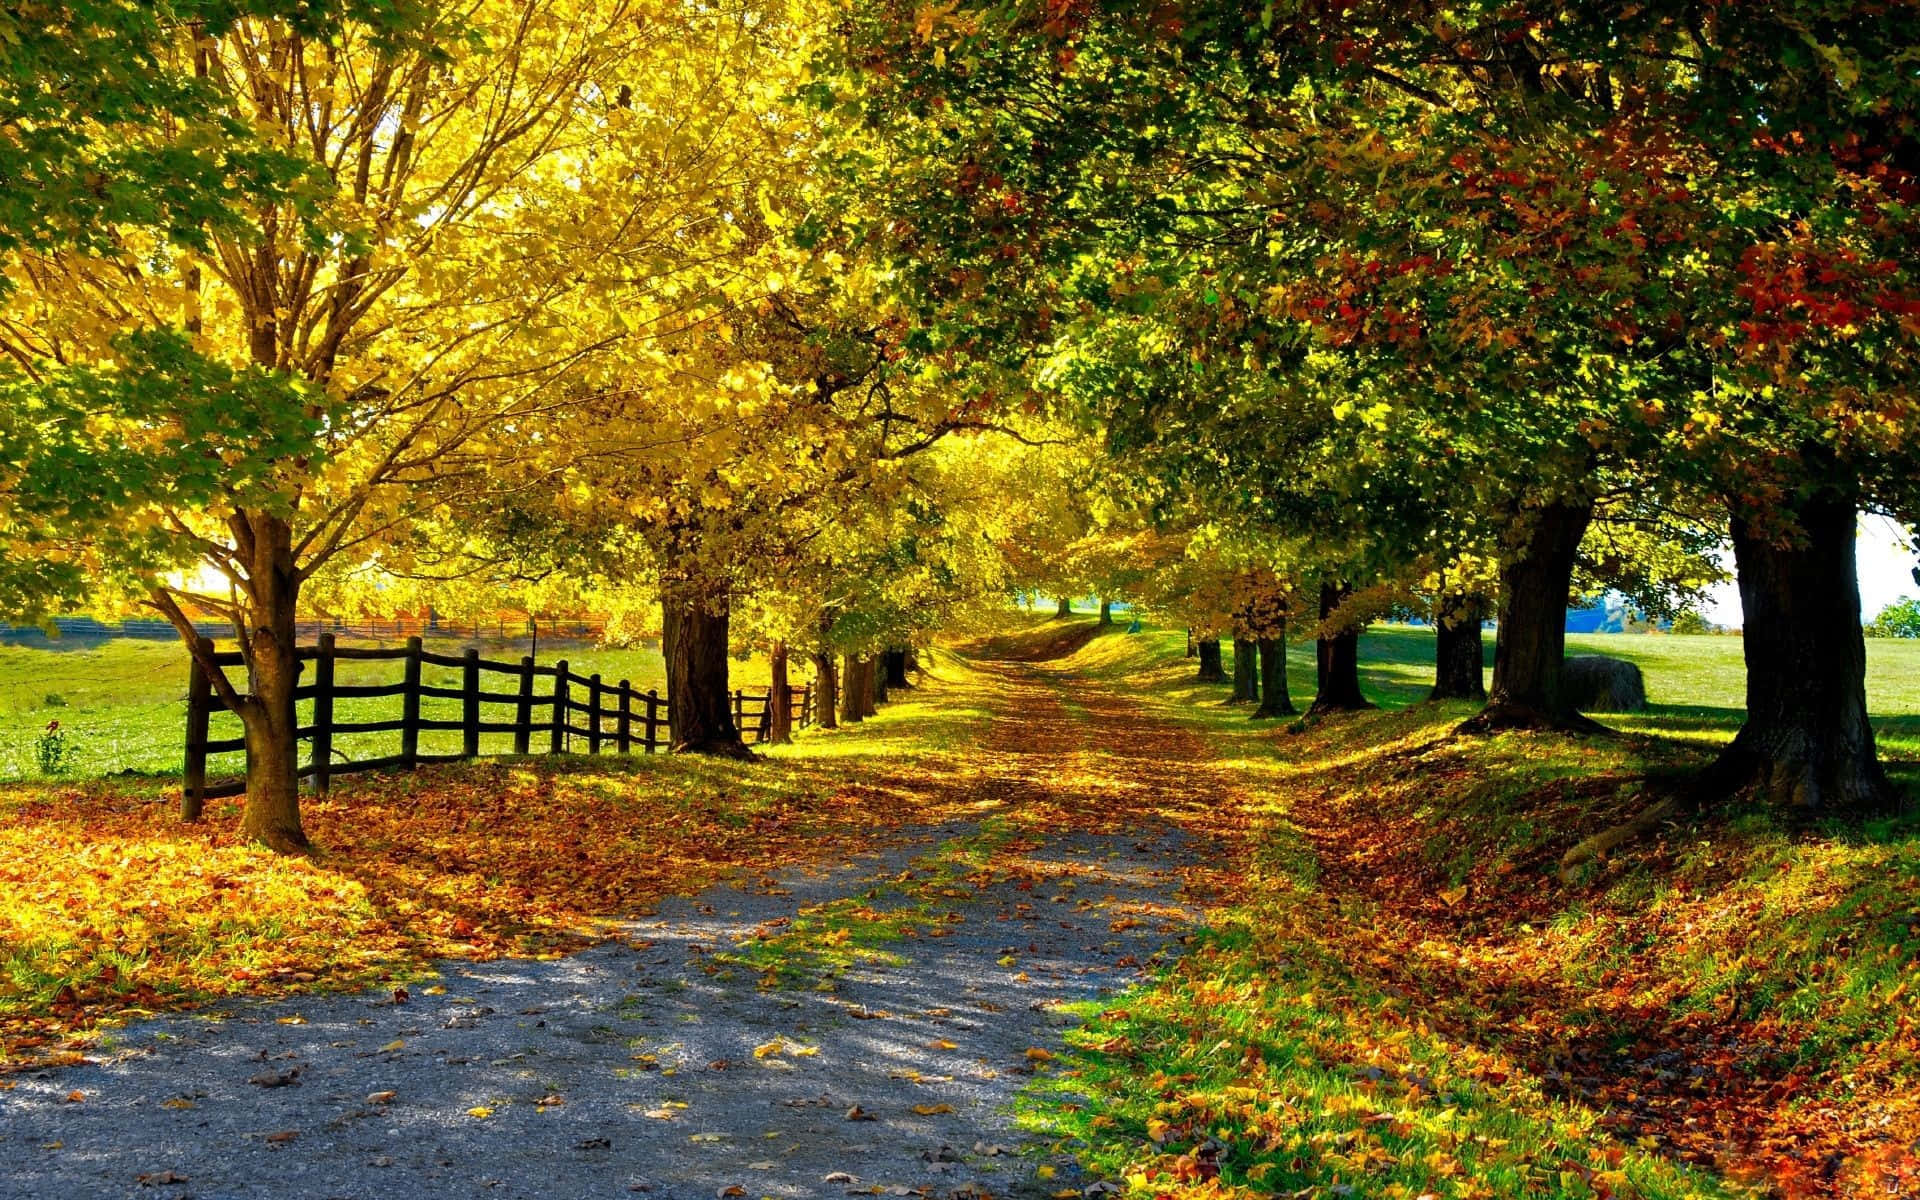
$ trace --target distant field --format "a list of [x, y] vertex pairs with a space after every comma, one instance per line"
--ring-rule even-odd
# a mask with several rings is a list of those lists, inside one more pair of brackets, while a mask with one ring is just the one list
[[[34, 777], [33, 739], [50, 720], [59, 720], [77, 748], [76, 778], [124, 773], [170, 775], [180, 771], [187, 669], [183, 650], [170, 642], [117, 639], [46, 647], [0, 646], [0, 781]], [[1568, 636], [1570, 652], [1611, 654], [1638, 662], [1646, 676], [1652, 708], [1645, 714], [1604, 718], [1617, 728], [1704, 741], [1725, 741], [1740, 723], [1744, 701], [1744, 671], [1738, 637], [1599, 634]], [[1920, 763], [1920, 642], [1868, 639], [1869, 700], [1887, 756]], [[1362, 640], [1363, 682], [1371, 698], [1390, 707], [1422, 700], [1431, 680], [1432, 632], [1421, 627], [1376, 626]], [[610, 650], [541, 646], [543, 665], [565, 656], [578, 673], [600, 672], [610, 683], [626, 677], [639, 689], [666, 687], [659, 649]], [[1289, 678], [1295, 699], [1304, 702], [1313, 692], [1312, 647], [1298, 644], [1289, 651]], [[341, 662], [338, 677], [341, 683], [375, 683], [398, 679], [399, 663]], [[336, 745], [353, 759], [392, 753], [396, 734], [344, 736]], [[398, 697], [339, 703], [341, 719], [372, 720], [399, 715]], [[766, 665], [758, 659], [733, 665], [737, 686], [765, 686]], [[426, 753], [457, 749], [458, 734], [428, 732], [421, 741]], [[427, 718], [458, 718], [458, 701], [427, 699], [422, 712]], [[523, 642], [486, 647], [491, 657], [515, 661], [526, 649]], [[214, 738], [238, 735], [238, 721], [223, 712], [215, 717]], [[456, 671], [428, 667], [423, 676], [428, 684], [457, 685]], [[506, 735], [487, 735], [481, 748], [490, 754], [510, 748]], [[215, 773], [239, 771], [239, 754], [212, 764]], [[55, 694], [65, 705], [46, 703]]]
[[[50, 720], [58, 720], [77, 752], [74, 778], [119, 774], [170, 775], [180, 772], [188, 668], [183, 647], [167, 641], [114, 639], [36, 647], [0, 646], [0, 782], [35, 778], [34, 741]], [[565, 657], [576, 674], [602, 673], [609, 685], [626, 678], [638, 689], [665, 689], [664, 664], [657, 646], [622, 651], [542, 644], [539, 660], [545, 666]], [[336, 679], [344, 685], [398, 681], [401, 669], [399, 662], [339, 662]], [[374, 720], [400, 716], [399, 697], [337, 702], [336, 713], [343, 720]], [[335, 746], [352, 759], [378, 757], [397, 749], [396, 733], [342, 736]], [[765, 686], [767, 675], [765, 662], [734, 663], [737, 686]], [[459, 701], [426, 698], [421, 713], [427, 719], [458, 719]], [[458, 750], [458, 733], [423, 733], [422, 750], [427, 753]], [[498, 660], [517, 661], [527, 648], [522, 641], [484, 647], [483, 653]], [[422, 681], [437, 686], [459, 686], [458, 670], [427, 666]], [[214, 715], [213, 738], [238, 736], [239, 721], [223, 712]], [[239, 773], [242, 756], [236, 753], [210, 761], [212, 774]], [[484, 753], [509, 750], [510, 735], [488, 735], [481, 740]]]

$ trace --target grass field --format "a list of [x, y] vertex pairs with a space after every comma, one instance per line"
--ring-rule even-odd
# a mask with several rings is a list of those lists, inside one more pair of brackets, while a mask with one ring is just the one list
[[[50, 721], [58, 719], [77, 755], [70, 774], [77, 779], [115, 775], [177, 775], [181, 769], [187, 669], [183, 648], [169, 641], [114, 639], [47, 647], [0, 646], [0, 781], [16, 781], [35, 777], [33, 742]], [[622, 650], [543, 643], [538, 661], [546, 666], [564, 657], [576, 674], [601, 674], [610, 685], [626, 678], [638, 689], [665, 689], [664, 664], [657, 646]], [[335, 679], [343, 685], [396, 682], [400, 677], [401, 663], [340, 661]], [[336, 714], [340, 720], [369, 721], [399, 717], [400, 697], [337, 701]], [[394, 751], [396, 734], [361, 734], [338, 738], [335, 747], [352, 759], [379, 757]], [[768, 675], [764, 660], [733, 664], [735, 686], [764, 688]], [[459, 749], [459, 733], [429, 731], [421, 736], [423, 753], [453, 752]], [[459, 719], [459, 701], [423, 698], [421, 715], [428, 719]], [[524, 641], [482, 646], [483, 655], [501, 661], [517, 661], [527, 648]], [[459, 686], [459, 670], [425, 666], [422, 679], [429, 686]], [[216, 712], [210, 735], [216, 739], [239, 736], [239, 722], [229, 714]], [[243, 768], [240, 753], [212, 758], [210, 774], [237, 773]], [[510, 749], [510, 735], [489, 735], [482, 737], [483, 753], [503, 753]], [[440, 653], [457, 653], [452, 642], [431, 647]], [[490, 690], [512, 690], [495, 682]]]
[[[177, 775], [181, 767], [186, 669], [182, 650], [172, 642], [117, 639], [47, 648], [0, 645], [0, 782], [34, 778], [33, 741], [50, 720], [59, 720], [77, 754], [71, 776]], [[1645, 673], [1651, 704], [1646, 714], [1608, 716], [1606, 722], [1624, 730], [1708, 742], [1725, 741], [1739, 727], [1744, 701], [1744, 670], [1737, 636], [1570, 635], [1569, 652], [1611, 654], [1637, 662]], [[1920, 643], [1875, 639], [1868, 641], [1869, 699], [1886, 755], [1896, 763], [1920, 763]], [[1424, 628], [1378, 625], [1362, 639], [1363, 684], [1371, 698], [1390, 708], [1422, 700], [1431, 681], [1432, 633]], [[613, 651], [577, 645], [542, 648], [542, 664], [565, 656], [578, 674], [601, 673], [610, 684], [625, 677], [638, 689], [665, 688], [664, 666], [657, 647]], [[1314, 682], [1311, 645], [1294, 645], [1289, 654], [1290, 687], [1299, 702], [1311, 696]], [[398, 663], [341, 662], [337, 679], [345, 685], [397, 680]], [[374, 720], [399, 716], [400, 699], [341, 701], [336, 708], [342, 720]], [[392, 753], [396, 734], [342, 736], [336, 747], [355, 760]], [[734, 663], [735, 686], [764, 687], [767, 677], [764, 659]], [[421, 711], [429, 719], [457, 719], [458, 701], [427, 698]], [[459, 734], [428, 732], [421, 741], [425, 753], [456, 750]], [[427, 667], [422, 676], [428, 685], [458, 686], [457, 670]], [[212, 723], [214, 738], [238, 736], [238, 721], [220, 712]], [[485, 647], [489, 657], [517, 661], [525, 643]], [[238, 753], [210, 763], [213, 774], [240, 771]], [[506, 752], [510, 737], [486, 735], [482, 748], [487, 753]]]

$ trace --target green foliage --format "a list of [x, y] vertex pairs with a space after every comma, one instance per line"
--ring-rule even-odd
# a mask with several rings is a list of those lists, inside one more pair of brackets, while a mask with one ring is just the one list
[[1865, 628], [1866, 636], [1880, 638], [1920, 638], [1920, 599], [1906, 597], [1887, 605]]
[[34, 744], [34, 759], [40, 775], [49, 777], [67, 774], [73, 765], [75, 754], [68, 735], [62, 728], [59, 720], [51, 720], [36, 738]]

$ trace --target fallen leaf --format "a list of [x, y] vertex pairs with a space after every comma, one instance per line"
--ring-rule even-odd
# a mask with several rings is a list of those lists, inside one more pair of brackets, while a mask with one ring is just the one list
[[396, 1092], [392, 1090], [371, 1092], [366, 1098], [366, 1103], [376, 1105], [386, 1105], [392, 1103], [396, 1097]]
[[863, 1109], [859, 1105], [855, 1104], [847, 1110], [844, 1118], [848, 1121], [869, 1121], [877, 1119]]
[[171, 1170], [165, 1170], [156, 1172], [143, 1173], [136, 1176], [136, 1182], [144, 1186], [161, 1186], [185, 1183], [189, 1181], [188, 1177]]
[[494, 1114], [494, 1110], [488, 1106], [481, 1105], [472, 1107], [466, 1110], [467, 1115], [475, 1119], [482, 1120], [489, 1118]]
[[938, 1104], [922, 1104], [912, 1106], [912, 1111], [919, 1115], [928, 1115], [951, 1114], [955, 1110], [948, 1104], [940, 1103]]
[[1029, 1061], [1039, 1063], [1053, 1060], [1055, 1056], [1050, 1052], [1040, 1047], [1030, 1047], [1025, 1052], [1025, 1058]]
[[269, 1134], [265, 1138], [266, 1142], [272, 1144], [284, 1144], [296, 1140], [299, 1136], [299, 1132], [294, 1130], [285, 1130]]
[[938, 1039], [930, 1043], [930, 1048], [938, 1050], [953, 1050], [958, 1049], [957, 1043], [947, 1039]]
[[63, 1099], [64, 1103], [76, 1104], [86, 1101], [86, 1095], [81, 1090], [72, 1090]]

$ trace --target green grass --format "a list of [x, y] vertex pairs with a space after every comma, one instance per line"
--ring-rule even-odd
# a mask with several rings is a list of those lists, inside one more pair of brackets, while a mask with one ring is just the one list
[[[58, 720], [75, 753], [71, 777], [92, 778], [116, 775], [177, 775], [181, 769], [188, 669], [183, 647], [167, 640], [115, 639], [34, 647], [0, 645], [0, 782], [36, 778], [34, 741], [50, 721]], [[610, 686], [627, 678], [637, 690], [665, 689], [664, 663], [657, 647], [618, 649], [542, 644], [539, 662], [547, 666], [564, 657], [575, 674], [600, 673]], [[402, 663], [340, 661], [335, 678], [343, 686], [398, 682]], [[335, 717], [346, 722], [399, 718], [400, 697], [338, 700]], [[349, 734], [336, 740], [336, 750], [352, 759], [378, 758], [397, 751], [397, 734]], [[764, 659], [733, 664], [734, 686], [764, 688], [768, 677]], [[461, 744], [458, 732], [428, 731], [421, 738], [422, 753], [455, 753]], [[460, 701], [429, 697], [422, 701], [423, 718], [459, 719]], [[421, 676], [428, 686], [460, 686], [460, 670], [427, 665]], [[516, 663], [525, 650], [524, 641], [483, 647], [483, 657]], [[215, 740], [239, 736], [239, 722], [229, 714], [217, 710], [210, 725]], [[237, 752], [211, 758], [210, 774], [240, 773], [243, 756]], [[488, 734], [482, 737], [483, 754], [507, 753], [511, 748], [511, 735]], [[513, 681], [503, 676], [483, 676], [483, 689], [513, 691]], [[483, 720], [511, 720], [505, 706], [483, 708]], [[435, 653], [457, 653], [460, 643], [428, 644]], [[310, 702], [302, 704], [301, 719], [310, 718]], [[46, 703], [54, 695], [65, 703]]]
[[[77, 755], [71, 774], [79, 779], [124, 774], [173, 775], [179, 772], [187, 670], [183, 650], [172, 641], [114, 640], [39, 647], [0, 646], [0, 782], [35, 777], [33, 741], [50, 720], [59, 720]], [[1621, 730], [1710, 743], [1726, 741], [1739, 726], [1744, 700], [1744, 670], [1737, 636], [1569, 635], [1569, 652], [1609, 654], [1635, 661], [1646, 674], [1650, 711], [1608, 716], [1605, 721]], [[1868, 640], [1869, 699], [1884, 754], [1899, 765], [1920, 764], [1920, 641]], [[1380, 624], [1362, 637], [1362, 683], [1368, 696], [1386, 707], [1403, 707], [1423, 700], [1432, 676], [1432, 632], [1423, 628]], [[637, 689], [665, 689], [664, 667], [657, 648], [606, 650], [582, 646], [544, 646], [541, 663], [566, 657], [577, 674], [600, 673], [610, 684], [627, 677]], [[1289, 649], [1289, 687], [1302, 707], [1314, 692], [1312, 645], [1299, 643]], [[337, 678], [343, 685], [391, 682], [399, 679], [399, 663], [341, 662]], [[340, 701], [335, 710], [341, 720], [366, 721], [398, 717], [400, 701], [396, 698]], [[354, 759], [384, 756], [396, 750], [396, 734], [342, 736], [336, 748]], [[767, 676], [763, 659], [733, 664], [736, 686], [764, 687]], [[421, 740], [425, 754], [458, 750], [459, 734], [429, 731]], [[458, 701], [428, 698], [421, 709], [427, 719], [457, 719]], [[458, 686], [458, 670], [427, 667], [422, 678], [431, 686]], [[238, 736], [238, 722], [226, 713], [214, 715], [214, 738]], [[483, 651], [497, 660], [517, 661], [525, 646], [515, 641]], [[481, 748], [490, 755], [511, 749], [508, 735], [485, 735]], [[230, 754], [211, 763], [214, 774], [239, 771], [240, 755]], [[1179, 638], [1178, 633], [1150, 632], [1144, 637]], [[506, 709], [488, 709], [489, 718], [504, 717]], [[45, 703], [56, 694], [64, 705]]]
[[[1679, 1154], [1752, 1184], [1842, 1161], [1850, 1183], [1879, 1188], [1920, 1127], [1910, 995], [1920, 984], [1920, 822], [1911, 817], [1813, 829], [1786, 826], [1765, 810], [1731, 807], [1680, 819], [1594, 863], [1569, 884], [1556, 877], [1563, 850], [1645, 808], [1662, 777], [1697, 769], [1739, 722], [1740, 640], [1599, 634], [1569, 638], [1575, 652], [1612, 653], [1641, 663], [1655, 706], [1618, 739], [1515, 732], [1488, 738], [1451, 736], [1470, 704], [1424, 705], [1432, 635], [1416, 628], [1378, 627], [1363, 640], [1363, 682], [1382, 709], [1309, 723], [1251, 722], [1221, 684], [1197, 684], [1177, 631], [1101, 636], [1058, 664], [1064, 682], [1133, 695], [1144, 712], [1204, 735], [1212, 753], [1192, 764], [1240, 791], [1250, 838], [1244, 886], [1173, 969], [1090, 1013], [1067, 1077], [1028, 1093], [1027, 1121], [1084, 1151], [1101, 1172], [1131, 1177], [1130, 1193], [1183, 1195], [1211, 1166], [1194, 1161], [1195, 1147], [1218, 1147], [1222, 1182], [1280, 1194], [1453, 1195], [1470, 1178], [1479, 1195], [1725, 1195], [1723, 1183], [1670, 1165]], [[1920, 645], [1871, 641], [1869, 702], [1895, 775], [1915, 780]], [[1709, 1075], [1655, 1102], [1665, 1121], [1630, 1116], [1636, 1096], [1659, 1090], [1641, 1063], [1657, 1050], [1707, 1064]], [[1543, 1083], [1571, 1063], [1604, 1090], [1582, 1105], [1548, 1099]], [[1705, 1132], [1719, 1119], [1755, 1133], [1759, 1150], [1722, 1146]], [[1296, 703], [1312, 695], [1312, 661], [1297, 647], [1288, 664]], [[1618, 1061], [1623, 1072], [1611, 1082], [1594, 1066]]]

